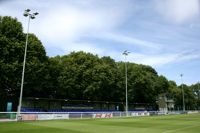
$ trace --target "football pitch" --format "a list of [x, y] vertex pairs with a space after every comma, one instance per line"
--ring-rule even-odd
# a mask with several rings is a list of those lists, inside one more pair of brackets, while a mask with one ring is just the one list
[[160, 116], [140, 117], [118, 118], [106, 119], [108, 118], [101, 119], [97, 119], [67, 120], [40, 121], [13, 122], [1, 122], [0, 125], [0, 133], [200, 133], [200, 114], [189, 114], [187, 115], [174, 115]]

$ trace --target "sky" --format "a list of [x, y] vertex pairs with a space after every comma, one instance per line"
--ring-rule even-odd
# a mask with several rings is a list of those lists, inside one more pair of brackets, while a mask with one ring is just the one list
[[[16, 17], [23, 25], [24, 31], [26, 34], [28, 19], [23, 16], [24, 10], [28, 8], [31, 9], [31, 13], [36, 12], [40, 12], [36, 19], [30, 21], [30, 32], [35, 34], [40, 39], [44, 46], [48, 56], [65, 55], [73, 51], [84, 51], [96, 54], [100, 57], [105, 56], [109, 56], [116, 61], [126, 61], [122, 54], [125, 49], [131, 52], [127, 57], [128, 61], [140, 64], [149, 65], [153, 67], [157, 71], [159, 75], [163, 75], [169, 80], [174, 80], [178, 85], [182, 83], [190, 85], [200, 81], [200, 0], [25, 0], [0, 0], [0, 15]], [[183, 74], [183, 78], [181, 82], [180, 74]]]

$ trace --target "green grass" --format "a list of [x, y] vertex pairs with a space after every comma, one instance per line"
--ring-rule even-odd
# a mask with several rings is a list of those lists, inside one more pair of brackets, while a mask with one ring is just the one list
[[8, 122], [0, 123], [0, 133], [200, 133], [200, 114], [192, 114], [188, 115], [173, 115], [165, 116], [143, 117], [122, 118], [102, 119], [94, 119], [74, 120], [43, 121], [21, 122]]

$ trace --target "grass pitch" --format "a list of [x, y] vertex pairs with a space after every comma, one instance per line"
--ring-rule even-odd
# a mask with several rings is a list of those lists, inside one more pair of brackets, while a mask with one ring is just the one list
[[172, 115], [164, 116], [142, 117], [121, 118], [103, 119], [94, 119], [74, 120], [43, 121], [21, 122], [8, 122], [0, 123], [0, 133], [200, 133], [200, 114], [192, 114], [188, 115]]

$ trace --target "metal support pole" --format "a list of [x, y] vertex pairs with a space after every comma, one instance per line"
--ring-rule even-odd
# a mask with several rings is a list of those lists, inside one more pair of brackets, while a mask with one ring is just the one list
[[23, 91], [24, 79], [25, 69], [26, 61], [27, 51], [29, 32], [30, 19], [34, 19], [37, 14], [38, 16], [38, 13], [36, 12], [32, 14], [28, 13], [30, 12], [30, 9], [26, 9], [24, 13], [24, 16], [27, 17], [28, 17], [28, 24], [27, 28], [26, 41], [25, 45], [24, 58], [23, 65], [22, 76], [21, 81], [20, 96], [19, 101], [18, 112], [19, 120], [21, 116], [21, 109], [22, 103]]
[[125, 82], [126, 96], [126, 105], [125, 109], [126, 113], [126, 116], [128, 116], [128, 96], [127, 83], [127, 57], [130, 52], [129, 53], [126, 49], [123, 53], [123, 54], [125, 57]]
[[183, 112], [185, 112], [185, 101], [184, 94], [183, 83], [183, 79], [182, 81], [183, 74], [179, 75], [181, 76], [182, 88], [182, 98], [183, 102], [182, 100], [183, 104]]
[[30, 19], [30, 15], [28, 18], [28, 24], [26, 38], [25, 50], [24, 55], [23, 68], [21, 82], [20, 96], [19, 103], [18, 113], [20, 114], [21, 112], [22, 99], [23, 93], [24, 77], [25, 69], [26, 59], [27, 51], [28, 39], [29, 29]]
[[[128, 98], [127, 85], [127, 60], [125, 63], [125, 77], [126, 91], [126, 116], [128, 116]], [[126, 61], [126, 57], [125, 55], [125, 59]]]

